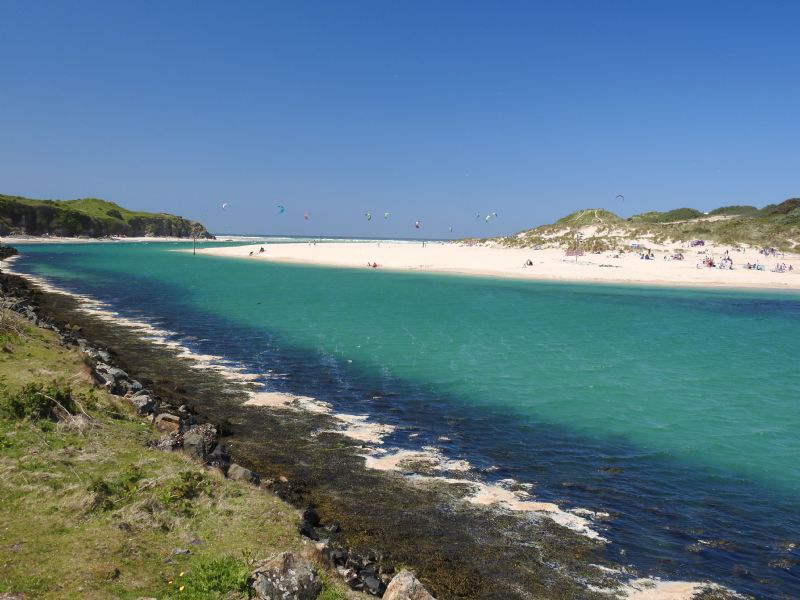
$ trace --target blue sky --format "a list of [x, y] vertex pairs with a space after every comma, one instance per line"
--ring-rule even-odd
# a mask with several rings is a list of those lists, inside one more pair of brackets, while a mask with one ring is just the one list
[[[765, 204], [800, 195], [800, 52], [797, 42], [800, 2], [576, 2], [363, 1], [309, 2], [34, 2], [0, 2], [0, 192], [45, 198], [103, 197], [134, 209], [167, 211], [202, 220], [211, 230], [228, 232], [447, 237], [451, 225], [455, 236], [505, 234], [553, 220], [581, 207], [605, 207], [623, 214], [685, 206], [707, 210], [723, 204]], [[488, 223], [474, 214], [499, 213]]]

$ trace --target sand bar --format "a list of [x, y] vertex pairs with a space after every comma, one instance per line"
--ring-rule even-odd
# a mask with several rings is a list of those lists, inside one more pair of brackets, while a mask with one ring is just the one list
[[[654, 256], [653, 260], [640, 259], [639, 250], [633, 249], [616, 257], [612, 251], [569, 258], [563, 249], [547, 248], [538, 250], [430, 242], [423, 247], [422, 242], [357, 242], [327, 243], [289, 243], [206, 248], [198, 249], [196, 253], [245, 259], [366, 269], [463, 274], [550, 281], [641, 284], [660, 285], [800, 290], [800, 255], [788, 253], [776, 256], [760, 254], [758, 249], [735, 250], [727, 246], [706, 245], [702, 248], [683, 248], [684, 260], [667, 260], [680, 247], [650, 246]], [[702, 267], [702, 260], [709, 255], [719, 262], [727, 249], [733, 262], [733, 269]], [[763, 270], [745, 269], [747, 262], [762, 264]], [[779, 263], [793, 268], [779, 273], [774, 270]], [[377, 263], [377, 268], [367, 267], [368, 263]], [[528, 259], [533, 265], [526, 266]]]

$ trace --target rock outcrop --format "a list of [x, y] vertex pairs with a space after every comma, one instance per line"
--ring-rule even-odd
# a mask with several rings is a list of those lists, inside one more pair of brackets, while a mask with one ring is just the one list
[[251, 574], [251, 582], [259, 600], [315, 600], [322, 590], [322, 584], [313, 566], [309, 561], [290, 552], [284, 552], [259, 564]]
[[383, 600], [436, 600], [416, 578], [410, 571], [403, 570], [392, 579], [387, 588], [383, 596]]

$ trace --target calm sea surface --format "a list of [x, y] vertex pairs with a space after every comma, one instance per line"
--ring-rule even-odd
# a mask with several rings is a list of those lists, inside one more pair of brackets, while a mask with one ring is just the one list
[[18, 246], [22, 253], [14, 269], [44, 277], [60, 288], [100, 299], [125, 316], [142, 319], [179, 333], [176, 339], [201, 353], [220, 355], [268, 376], [268, 387], [326, 400], [340, 412], [359, 412], [398, 427], [385, 444], [406, 448], [435, 444], [447, 457], [467, 459], [486, 481], [510, 478], [533, 485], [536, 498], [610, 513], [613, 519], [599, 526], [613, 558], [670, 578], [709, 579], [764, 598], [800, 597], [800, 295], [792, 294], [549, 284], [494, 279], [291, 266], [170, 252], [184, 244], [115, 244]]

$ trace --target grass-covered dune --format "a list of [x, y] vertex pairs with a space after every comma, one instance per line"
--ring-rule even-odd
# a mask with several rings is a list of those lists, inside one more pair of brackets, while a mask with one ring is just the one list
[[0, 235], [18, 234], [39, 236], [44, 235], [75, 237], [103, 237], [112, 235], [134, 237], [144, 236], [163, 237], [212, 237], [202, 224], [177, 216], [161, 213], [151, 213], [129, 210], [109, 201], [93, 198], [86, 198], [64, 201], [31, 199], [18, 196], [0, 195]]
[[[218, 475], [180, 453], [158, 451], [148, 444], [156, 435], [148, 424], [133, 413], [129, 403], [94, 387], [81, 352], [62, 346], [54, 333], [34, 326], [9, 311], [0, 312], [0, 546], [0, 597], [41, 599], [178, 598], [190, 600], [251, 597], [247, 578], [255, 561], [283, 551], [308, 552], [298, 532], [298, 512], [269, 492]], [[324, 586], [318, 600], [342, 600], [366, 597], [350, 590], [323, 565], [317, 564]]]
[[664, 212], [647, 212], [624, 218], [604, 209], [587, 209], [574, 212], [549, 225], [544, 225], [508, 236], [491, 239], [500, 245], [515, 247], [569, 247], [574, 244], [578, 233], [583, 236], [582, 248], [592, 251], [626, 247], [630, 240], [651, 240], [655, 243], [683, 243], [695, 239], [703, 239], [729, 245], [745, 244], [755, 246], [774, 247], [787, 251], [796, 251], [800, 246], [800, 198], [792, 198], [778, 204], [770, 204], [760, 209], [746, 205], [724, 206], [706, 213], [692, 208], [680, 208]]

